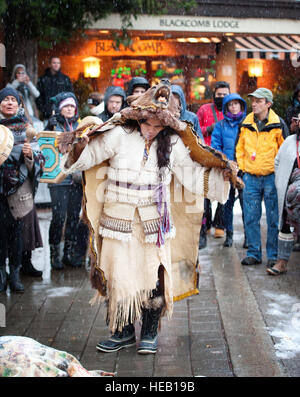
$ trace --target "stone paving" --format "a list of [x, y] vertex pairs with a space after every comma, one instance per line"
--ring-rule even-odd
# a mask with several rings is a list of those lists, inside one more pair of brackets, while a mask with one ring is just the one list
[[[97, 351], [95, 347], [98, 341], [109, 336], [109, 332], [105, 322], [105, 305], [90, 305], [89, 301], [95, 293], [90, 287], [88, 269], [65, 269], [61, 272], [51, 271], [49, 261], [49, 248], [47, 244], [48, 228], [51, 215], [49, 211], [43, 209], [39, 214], [40, 224], [45, 247], [34, 252], [33, 259], [36, 268], [43, 271], [43, 279], [21, 277], [25, 287], [25, 294], [14, 294], [7, 290], [6, 294], [0, 294], [0, 302], [6, 306], [6, 328], [0, 328], [0, 335], [21, 335], [31, 337], [46, 345], [72, 353], [88, 370], [97, 369], [116, 371], [118, 376], [226, 376], [233, 376], [216, 295], [213, 277], [210, 263], [203, 264], [199, 295], [175, 303], [173, 319], [162, 318], [158, 352], [154, 355], [137, 355], [135, 346], [110, 354]], [[140, 324], [136, 324], [137, 339], [139, 339]]]
[[[195, 376], [218, 377], [227, 377], [240, 376], [233, 366], [234, 358], [234, 349], [228, 343], [231, 339], [223, 324], [229, 324], [224, 313], [220, 313], [220, 295], [215, 283], [214, 264], [211, 258], [211, 252], [220, 257], [228, 252], [222, 248], [222, 239], [216, 240], [209, 236], [208, 248], [200, 251], [201, 274], [200, 281], [200, 294], [175, 303], [173, 319], [162, 318], [157, 355], [138, 355], [134, 346], [115, 353], [104, 353], [97, 351], [95, 347], [98, 341], [109, 336], [109, 331], [105, 323], [105, 305], [90, 305], [89, 301], [95, 293], [90, 287], [88, 269], [71, 269], [67, 268], [60, 272], [51, 270], [49, 261], [48, 230], [51, 214], [50, 210], [39, 210], [40, 226], [45, 247], [34, 252], [33, 259], [36, 268], [43, 271], [43, 279], [21, 277], [25, 287], [25, 294], [13, 294], [8, 290], [0, 295], [0, 302], [6, 306], [6, 327], [0, 328], [0, 335], [21, 335], [31, 337], [46, 345], [72, 353], [88, 370], [99, 369], [115, 372], [121, 377], [191, 377]], [[278, 360], [283, 376], [299, 376], [298, 356], [292, 360]], [[241, 246], [243, 237], [240, 220], [236, 221], [238, 231], [235, 235], [235, 247], [230, 249], [241, 259], [245, 253]], [[253, 277], [254, 270], [240, 268], [254, 290], [254, 295], [259, 304], [262, 299], [255, 286], [257, 278]], [[283, 281], [266, 276], [260, 270], [261, 278], [265, 277], [265, 282], [269, 284], [269, 289], [276, 293], [276, 287], [271, 287]], [[140, 324], [136, 324], [137, 339], [139, 339]], [[266, 314], [265, 321], [272, 318]], [[296, 275], [299, 283], [299, 268]]]

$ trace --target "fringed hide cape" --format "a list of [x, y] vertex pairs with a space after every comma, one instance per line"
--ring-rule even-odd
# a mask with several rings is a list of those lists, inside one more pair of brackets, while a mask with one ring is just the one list
[[160, 177], [157, 162], [157, 140], [153, 141], [148, 156], [148, 160], [144, 159], [145, 140], [138, 130], [130, 131], [122, 126], [117, 126], [89, 142], [76, 162], [71, 165], [71, 157], [67, 154], [63, 157], [62, 166], [66, 174], [85, 170], [85, 210], [94, 234], [93, 249], [96, 254], [96, 269], [100, 270], [105, 288], [99, 292], [108, 303], [108, 322], [112, 332], [139, 318], [143, 307], [147, 306], [147, 302], [158, 281], [158, 269], [162, 264], [165, 306], [165, 313], [171, 317], [173, 306], [173, 301], [197, 293], [197, 263], [198, 243], [202, 217], [204, 197], [226, 203], [230, 184], [223, 179], [222, 171], [216, 168], [208, 169], [191, 160], [188, 149], [177, 134], [171, 136], [172, 149], [169, 168], [164, 168]]

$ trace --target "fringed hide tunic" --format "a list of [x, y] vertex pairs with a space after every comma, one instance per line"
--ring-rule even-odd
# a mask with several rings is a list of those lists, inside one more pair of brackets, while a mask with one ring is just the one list
[[[188, 191], [201, 196], [202, 203], [204, 197], [224, 203], [228, 200], [229, 182], [224, 181], [221, 170], [217, 169], [208, 170], [190, 159], [189, 152], [178, 135], [174, 134], [171, 138], [172, 148], [169, 168], [164, 170], [160, 179], [157, 163], [157, 140], [153, 141], [146, 162], [144, 158], [145, 140], [139, 131], [128, 132], [120, 125], [90, 141], [74, 164], [69, 164], [68, 154], [62, 158], [63, 172], [68, 173], [86, 170], [109, 159], [103, 209], [100, 218], [99, 234], [103, 237], [101, 251], [98, 255], [98, 266], [103, 270], [107, 283], [108, 319], [112, 332], [139, 318], [143, 307], [156, 287], [159, 266], [164, 265], [164, 285], [165, 311], [170, 317], [173, 309], [173, 290], [171, 264], [171, 248], [170, 239], [177, 233], [172, 222], [170, 190], [170, 185], [173, 173]], [[169, 226], [161, 237], [161, 244], [157, 244], [162, 220], [168, 218]], [[158, 192], [162, 193], [160, 197], [164, 200], [160, 208], [157, 204]], [[99, 202], [103, 198], [99, 192]]]

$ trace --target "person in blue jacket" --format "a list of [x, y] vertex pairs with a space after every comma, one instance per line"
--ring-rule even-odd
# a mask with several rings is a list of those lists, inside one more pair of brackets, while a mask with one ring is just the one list
[[184, 93], [182, 89], [179, 85], [171, 85], [171, 90], [175, 98], [179, 99], [179, 105], [181, 110], [180, 113], [180, 120], [185, 121], [189, 121], [193, 123], [194, 129], [197, 134], [203, 141], [204, 143], [204, 140], [199, 122], [198, 118], [196, 114], [187, 110], [187, 106], [185, 97]]
[[[216, 123], [212, 135], [211, 146], [216, 149], [222, 152], [227, 156], [229, 160], [234, 160], [235, 156], [235, 144], [238, 133], [240, 123], [242, 122], [246, 115], [247, 107], [245, 100], [235, 93], [227, 95], [223, 99], [222, 111], [224, 115], [224, 119]], [[235, 200], [236, 190], [232, 185], [231, 187], [229, 197], [224, 206], [224, 223], [226, 231], [226, 238], [224, 244], [225, 247], [231, 247], [233, 243], [233, 209]], [[242, 190], [238, 190], [238, 194], [242, 210], [243, 212], [243, 203]], [[244, 245], [246, 249], [247, 243], [245, 238]]]

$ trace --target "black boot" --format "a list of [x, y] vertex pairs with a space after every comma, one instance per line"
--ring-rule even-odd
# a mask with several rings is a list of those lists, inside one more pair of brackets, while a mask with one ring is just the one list
[[232, 247], [233, 243], [233, 232], [227, 231], [226, 232], [226, 237], [225, 241], [223, 245], [225, 247]]
[[1, 265], [0, 268], [0, 292], [2, 292], [6, 290], [7, 288], [7, 281], [6, 266]]
[[163, 304], [157, 309], [152, 308], [148, 309], [143, 309], [142, 316], [142, 324], [140, 342], [137, 351], [140, 354], [155, 354], [157, 350], [158, 328], [160, 316], [163, 308]]
[[65, 266], [72, 266], [72, 261], [73, 249], [74, 245], [73, 241], [66, 240], [64, 243], [64, 248], [62, 262]]
[[51, 267], [56, 270], [61, 270], [63, 269], [63, 265], [61, 261], [60, 260], [60, 245], [58, 244], [50, 244], [50, 259]]
[[20, 270], [23, 275], [34, 277], [41, 277], [42, 275], [42, 271], [39, 271], [33, 267], [31, 260], [32, 255], [32, 251], [28, 251], [23, 251], [22, 256], [22, 265]]
[[293, 249], [291, 249], [295, 252], [299, 252], [300, 250], [300, 241], [299, 237], [298, 237], [294, 244]]
[[71, 259], [71, 267], [78, 268], [82, 267], [85, 263], [86, 257], [86, 255], [82, 255], [81, 253], [74, 253], [74, 254]]
[[205, 231], [201, 229], [200, 233], [199, 248], [200, 249], [202, 249], [206, 247], [207, 243], [207, 238], [206, 233]]
[[128, 324], [123, 328], [121, 332], [120, 331], [116, 331], [108, 340], [101, 342], [98, 343], [96, 347], [99, 350], [105, 352], [115, 352], [123, 348], [131, 346], [135, 344], [136, 342], [135, 332], [135, 328], [133, 324]]
[[10, 265], [9, 266], [10, 271], [9, 278], [9, 282], [10, 290], [14, 292], [23, 293], [24, 291], [24, 287], [20, 279], [20, 273], [19, 275], [20, 270], [20, 266]]

